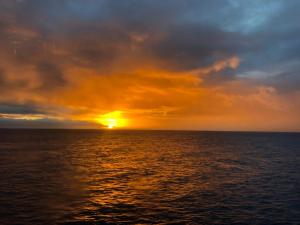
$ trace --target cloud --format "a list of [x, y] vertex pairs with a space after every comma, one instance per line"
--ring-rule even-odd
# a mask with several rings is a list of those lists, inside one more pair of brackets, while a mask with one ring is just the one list
[[[299, 99], [299, 53], [300, 43], [298, 39], [299, 33], [297, 7], [297, 1], [251, 1], [219, 0], [215, 2], [190, 0], [186, 1], [172, 0], [162, 1], [132, 0], [126, 1], [90, 0], [86, 1], [36, 0], [8, 1], [4, 0], [0, 2], [0, 114], [6, 115], [5, 124], [24, 114], [38, 114], [44, 117], [31, 123], [53, 126], [58, 123], [73, 127], [82, 123], [91, 125], [96, 117], [114, 111], [120, 111], [131, 120], [131, 127], [141, 128], [234, 129], [260, 129], [295, 130], [300, 129], [298, 116], [300, 107], [289, 99]], [[270, 8], [279, 14], [270, 14]]]
[[36, 106], [28, 104], [19, 105], [7, 103], [2, 103], [0, 106], [0, 112], [4, 114], [38, 114], [42, 113]]
[[37, 64], [36, 69], [39, 76], [41, 82], [40, 89], [42, 89], [44, 91], [50, 90], [63, 87], [66, 83], [67, 82], [64, 78], [63, 72], [55, 65], [47, 62], [41, 62]]
[[0, 128], [21, 128], [26, 129], [30, 128], [39, 129], [46, 129], [44, 128], [51, 129], [89, 129], [93, 128], [97, 129], [104, 128], [100, 125], [99, 125], [92, 123], [76, 121], [72, 121], [64, 120], [65, 121], [50, 119], [46, 119], [38, 118], [32, 119], [21, 118], [17, 117], [17, 119], [13, 119], [8, 117], [2, 117], [0, 113]]

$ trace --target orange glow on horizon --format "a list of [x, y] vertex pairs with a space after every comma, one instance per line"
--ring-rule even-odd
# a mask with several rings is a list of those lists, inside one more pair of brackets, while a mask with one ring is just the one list
[[125, 127], [129, 124], [128, 123], [127, 119], [123, 118], [122, 113], [121, 111], [115, 111], [102, 115], [98, 116], [95, 120], [96, 120], [96, 122], [102, 125], [107, 127], [109, 129]]

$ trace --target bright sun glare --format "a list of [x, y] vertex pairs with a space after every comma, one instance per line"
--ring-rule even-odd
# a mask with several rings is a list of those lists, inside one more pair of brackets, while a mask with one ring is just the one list
[[117, 128], [126, 126], [127, 124], [127, 120], [122, 117], [122, 112], [120, 111], [115, 111], [102, 115], [98, 116], [96, 119], [97, 123], [99, 123], [105, 126], [109, 129]]

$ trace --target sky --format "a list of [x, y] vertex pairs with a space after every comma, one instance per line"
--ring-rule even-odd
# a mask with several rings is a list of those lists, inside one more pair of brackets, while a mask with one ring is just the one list
[[101, 128], [146, 129], [215, 130], [272, 131], [300, 131], [300, 0], [163, 0], [10, 0], [0, 0], [0, 127], [17, 128]]

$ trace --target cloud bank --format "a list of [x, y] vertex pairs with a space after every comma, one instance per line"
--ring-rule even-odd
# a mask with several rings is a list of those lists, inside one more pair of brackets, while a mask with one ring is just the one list
[[89, 128], [102, 127], [94, 119], [109, 112], [120, 111], [128, 121], [128, 128], [157, 129], [245, 130], [265, 130], [300, 131], [300, 81], [299, 77], [300, 65], [300, 33], [298, 8], [300, 4], [297, 0], [255, 1], [219, 0], [215, 1], [139, 0], [116, 1], [100, 0], [0, 0], [0, 127], [50, 127]]

